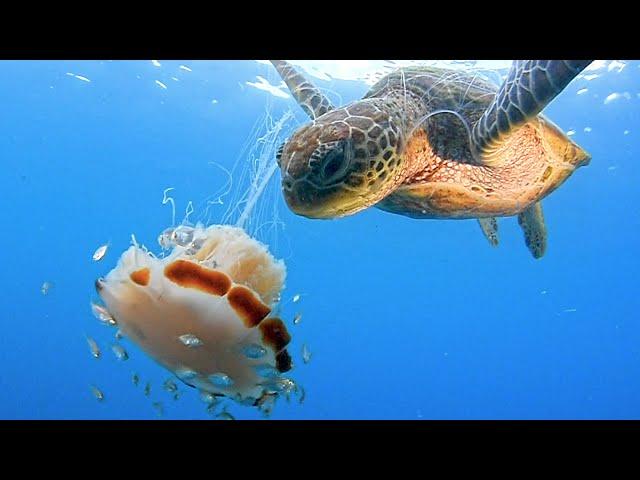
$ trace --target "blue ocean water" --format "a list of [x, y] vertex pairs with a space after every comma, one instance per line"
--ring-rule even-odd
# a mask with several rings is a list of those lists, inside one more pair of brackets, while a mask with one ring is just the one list
[[[373, 209], [339, 220], [311, 220], [291, 214], [278, 194], [259, 199], [285, 224], [276, 235], [264, 239], [288, 265], [285, 299], [301, 293], [301, 301], [284, 305], [284, 316], [294, 340], [292, 345], [295, 367], [291, 376], [306, 389], [305, 402], [278, 400], [272, 419], [640, 419], [640, 339], [637, 248], [640, 243], [640, 163], [640, 62], [626, 61], [624, 67], [608, 61], [572, 83], [544, 112], [592, 155], [591, 165], [581, 168], [543, 202], [550, 241], [544, 258], [535, 261], [527, 251], [515, 218], [500, 220], [500, 248], [490, 248], [474, 221], [414, 220]], [[0, 337], [0, 419], [208, 419], [198, 395], [187, 388], [177, 402], [160, 385], [170, 375], [125, 339], [131, 359], [119, 363], [110, 351], [114, 331], [99, 324], [89, 311], [96, 278], [107, 273], [130, 243], [130, 234], [157, 251], [156, 237], [171, 221], [171, 208], [162, 204], [163, 190], [172, 186], [179, 222], [190, 199], [196, 203], [220, 188], [226, 179], [211, 161], [231, 169], [266, 108], [276, 120], [289, 108], [296, 114], [292, 128], [306, 120], [293, 101], [248, 84], [260, 76], [278, 86], [272, 67], [254, 61], [141, 61], [1, 61], [3, 107], [0, 125], [2, 216], [0, 291], [2, 330]], [[319, 86], [337, 93], [346, 102], [360, 98], [368, 88], [362, 80], [313, 79]], [[239, 419], [263, 418], [257, 410], [233, 405], [229, 410]], [[90, 356], [85, 334], [95, 338], [104, 352], [98, 361]], [[110, 241], [109, 251], [100, 263], [91, 260], [96, 247]], [[97, 385], [106, 395], [101, 403], [93, 397], [89, 385]], [[299, 353], [304, 343], [313, 354], [307, 365]], [[227, 205], [214, 205], [212, 219], [221, 218]], [[153, 385], [150, 398], [141, 393], [147, 380]], [[164, 414], [159, 418], [152, 402], [163, 402]], [[134, 371], [142, 378], [137, 388], [130, 379]], [[44, 281], [52, 285], [45, 296], [40, 292]], [[303, 317], [297, 326], [291, 320], [299, 312]]]

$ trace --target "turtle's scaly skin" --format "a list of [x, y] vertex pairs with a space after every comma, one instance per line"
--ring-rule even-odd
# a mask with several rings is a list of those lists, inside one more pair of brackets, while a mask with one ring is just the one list
[[[408, 162], [426, 163], [428, 167], [413, 176], [408, 177], [402, 185], [377, 205], [380, 209], [417, 218], [478, 218], [516, 215], [532, 204], [538, 202], [564, 182], [576, 168], [588, 162], [589, 156], [569, 139], [554, 125], [542, 117], [538, 117], [513, 134], [501, 148], [500, 155], [509, 159], [498, 167], [488, 167], [455, 161], [445, 150], [438, 152], [430, 141], [428, 131], [420, 129], [409, 141], [404, 154]], [[438, 136], [447, 136], [444, 132]]]
[[474, 126], [472, 134], [472, 142], [476, 153], [486, 166], [492, 164], [492, 156], [495, 144], [500, 145], [502, 136], [509, 135], [516, 128], [538, 113], [569, 84], [574, 77], [590, 64], [591, 60], [518, 60], [513, 63], [505, 80], [504, 87], [498, 92], [496, 100], [485, 112], [478, 122]]
[[491, 103], [497, 91], [496, 86], [474, 74], [430, 67], [414, 67], [397, 70], [376, 84], [364, 99], [325, 113], [297, 131], [284, 147], [280, 160], [285, 198], [290, 208], [296, 213], [313, 218], [331, 218], [352, 214], [373, 205], [384, 210], [415, 218], [476, 218], [516, 215], [554, 190], [578, 167], [588, 163], [590, 156], [541, 114], [536, 116], [504, 139], [492, 154], [492, 166], [480, 165], [471, 151], [470, 130]]

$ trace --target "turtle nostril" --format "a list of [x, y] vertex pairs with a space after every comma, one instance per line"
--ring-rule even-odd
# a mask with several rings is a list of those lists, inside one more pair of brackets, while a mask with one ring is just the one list
[[282, 183], [284, 189], [289, 190], [291, 190], [293, 186], [293, 183], [291, 179], [287, 178], [285, 178]]

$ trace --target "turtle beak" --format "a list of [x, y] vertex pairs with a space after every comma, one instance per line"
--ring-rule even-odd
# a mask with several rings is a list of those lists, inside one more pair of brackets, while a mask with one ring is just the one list
[[327, 191], [317, 189], [305, 180], [295, 180], [289, 175], [283, 175], [282, 186], [283, 194], [288, 207], [295, 214], [314, 219], [330, 218], [333, 216], [326, 207], [326, 202], [323, 200], [329, 195]]
[[338, 185], [319, 189], [305, 180], [299, 180], [295, 181], [289, 176], [284, 175], [282, 185], [283, 195], [290, 210], [297, 215], [312, 219], [328, 219], [342, 217], [354, 214], [367, 207], [367, 205], [345, 201], [344, 195], [349, 193], [341, 189]]

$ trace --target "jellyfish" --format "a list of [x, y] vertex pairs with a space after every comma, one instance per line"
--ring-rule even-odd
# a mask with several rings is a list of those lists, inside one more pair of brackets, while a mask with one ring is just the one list
[[[293, 382], [282, 375], [292, 369], [292, 360], [287, 348], [291, 338], [284, 321], [275, 313], [285, 283], [286, 269], [284, 261], [274, 258], [267, 245], [248, 233], [247, 228], [251, 213], [274, 171], [276, 141], [265, 143], [248, 189], [243, 196], [244, 207], [235, 223], [180, 225], [165, 229], [158, 238], [159, 245], [170, 253], [157, 257], [132, 236], [132, 244], [120, 257], [115, 268], [95, 282], [96, 291], [119, 329], [143, 351], [184, 383], [199, 390], [210, 398], [227, 397], [242, 404], [270, 409], [276, 397], [291, 386]], [[291, 114], [287, 114], [267, 132], [275, 139]]]
[[[187, 233], [193, 240], [183, 245], [175, 243], [172, 252], [164, 258], [158, 258], [136, 243], [124, 252], [117, 265], [107, 276], [96, 281], [96, 290], [121, 331], [150, 356], [173, 373], [186, 384], [217, 396], [228, 396], [243, 403], [252, 402], [257, 405], [274, 393], [272, 378], [292, 369], [291, 358], [286, 348], [291, 339], [284, 321], [270, 314], [284, 286], [286, 271], [284, 262], [273, 257], [266, 246], [246, 233], [242, 228], [228, 225], [196, 226]], [[186, 227], [180, 227], [184, 235]]]

